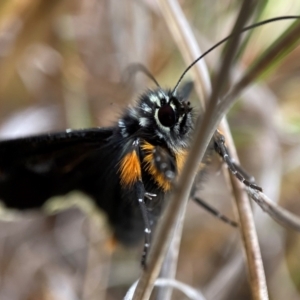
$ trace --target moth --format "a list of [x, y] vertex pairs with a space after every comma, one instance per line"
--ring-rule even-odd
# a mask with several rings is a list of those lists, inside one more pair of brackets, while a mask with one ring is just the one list
[[[145, 91], [132, 107], [127, 108], [112, 127], [77, 130], [67, 130], [63, 132], [53, 133], [2, 141], [0, 143], [0, 198], [8, 208], [13, 208], [22, 210], [39, 208], [52, 196], [66, 194], [73, 190], [80, 190], [92, 197], [98, 207], [105, 211], [114, 233], [115, 239], [126, 245], [135, 244], [144, 237], [145, 241], [142, 262], [144, 266], [151, 241], [152, 231], [162, 211], [166, 197], [172, 192], [173, 183], [181, 171], [189, 151], [195, 120], [195, 113], [188, 100], [188, 92], [178, 89], [179, 84], [187, 71], [205, 55], [229, 38], [231, 35], [216, 45], [188, 66], [173, 89], [163, 89], [157, 83], [157, 88]], [[234, 163], [230, 157], [222, 133], [216, 130], [210, 145], [223, 159], [235, 176], [247, 186], [261, 190], [256, 184], [247, 179], [243, 172]], [[247, 27], [243, 31], [259, 26], [262, 22]]]

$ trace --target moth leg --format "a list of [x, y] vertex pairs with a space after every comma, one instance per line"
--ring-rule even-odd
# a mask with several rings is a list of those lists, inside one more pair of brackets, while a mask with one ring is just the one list
[[155, 196], [155, 194], [151, 194], [151, 196], [145, 191], [144, 184], [140, 180], [136, 182], [135, 187], [136, 195], [142, 215], [144, 223], [144, 237], [145, 235], [144, 247], [141, 260], [141, 264], [144, 269], [146, 266], [146, 262], [151, 242], [151, 227], [149, 215], [148, 210], [146, 204], [144, 200], [144, 197], [151, 197]]
[[[175, 161], [166, 151], [166, 150], [162, 148], [157, 146], [153, 152], [153, 162], [156, 168], [170, 181], [175, 178], [176, 174]], [[234, 227], [238, 226], [236, 222], [231, 220], [230, 219], [208, 204], [201, 199], [195, 196], [195, 191], [194, 189], [191, 193], [190, 198], [203, 208], [216, 217], [228, 224]]]
[[208, 212], [222, 221], [229, 225], [233, 227], [238, 227], [238, 224], [234, 221], [229, 218], [223, 214], [221, 213], [216, 209], [200, 198], [193, 196], [192, 199], [194, 201]]
[[[151, 201], [153, 196], [154, 198], [156, 195], [145, 191], [145, 188], [143, 183], [141, 177], [135, 182], [134, 187], [135, 191], [144, 223], [144, 236], [145, 238], [144, 243], [144, 247], [141, 260], [141, 264], [144, 269], [146, 266], [146, 262], [151, 242], [151, 232], [152, 234], [151, 228], [150, 217], [148, 211], [148, 209], [145, 202], [145, 197], [147, 197]], [[135, 148], [139, 162], [139, 165], [141, 169], [140, 148], [139, 149], [140, 144], [139, 139], [136, 139], [133, 144]]]
[[254, 176], [251, 175], [247, 173], [247, 171], [243, 169], [243, 167], [239, 165], [234, 162], [232, 162], [237, 171], [245, 178], [250, 182], [255, 184], [255, 180]]
[[[164, 174], [165, 178], [171, 181], [174, 179], [177, 173], [176, 171], [175, 162], [174, 158], [167, 153], [165, 149], [158, 146], [157, 146], [153, 152], [153, 162], [156, 168], [157, 169], [158, 169], [160, 173]], [[195, 191], [192, 191], [191, 195], [190, 196], [193, 201], [194, 201], [203, 208], [216, 217], [222, 221], [234, 227], [238, 226], [236, 222], [231, 220], [230, 219], [208, 204], [201, 199], [195, 196]]]
[[214, 135], [213, 140], [214, 138], [214, 148], [217, 153], [221, 156], [227, 165], [229, 169], [234, 175], [234, 176], [247, 186], [259, 191], [262, 192], [262, 188], [253, 183], [245, 178], [245, 173], [243, 170], [241, 173], [241, 168], [235, 164], [235, 163], [230, 156], [227, 148], [225, 144], [225, 139], [223, 135], [217, 130]]
[[152, 200], [152, 198], [158, 196], [156, 194], [145, 192], [145, 197], [149, 199], [150, 200]]
[[220, 212], [215, 208], [206, 202], [202, 199], [196, 196], [196, 193], [199, 188], [199, 182], [201, 183], [202, 174], [201, 173], [196, 176], [190, 195], [190, 199], [193, 201], [202, 208], [215, 217], [229, 225], [233, 227], [238, 227], [238, 226], [237, 222], [234, 221]]

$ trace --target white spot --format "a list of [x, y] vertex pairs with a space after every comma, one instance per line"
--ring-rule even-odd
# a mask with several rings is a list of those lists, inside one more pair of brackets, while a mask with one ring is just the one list
[[152, 232], [151, 231], [149, 228], [145, 228], [144, 232], [148, 234]]
[[66, 133], [71, 133], [73, 130], [69, 128], [67, 130], [66, 128]]
[[185, 115], [181, 115], [178, 120], [179, 125], [181, 122], [182, 122], [183, 118]]
[[161, 107], [161, 103], [160, 100], [156, 94], [153, 94], [149, 95], [149, 97], [150, 101], [160, 107]]
[[147, 243], [145, 243], [144, 246], [145, 248], [149, 248], [147, 247], [151, 246]]
[[151, 107], [146, 104], [147, 103], [143, 103], [141, 104], [141, 108], [144, 112], [145, 111], [149, 113], [153, 112], [152, 111]]
[[163, 169], [167, 168], [167, 164], [166, 163], [162, 163], [161, 166], [162, 170]]
[[143, 201], [141, 198], [137, 200], [140, 202], [144, 202]]
[[175, 175], [174, 172], [170, 171], [167, 171], [166, 173], [166, 177], [172, 179], [176, 176]]
[[128, 135], [126, 128], [126, 126], [123, 120], [121, 118], [118, 122], [118, 125], [121, 130], [121, 133], [123, 137], [127, 137]]
[[125, 125], [122, 119], [118, 121], [118, 125], [120, 128], [124, 128], [125, 126]]
[[149, 122], [147, 121], [150, 121], [146, 118], [143, 117], [139, 119], [139, 125], [143, 127], [146, 127], [147, 126]]
[[173, 109], [175, 112], [177, 110], [176, 105], [175, 107], [174, 103], [170, 103], [170, 105]]
[[157, 130], [156, 129], [155, 133], [160, 139], [164, 139], [164, 137], [162, 133]]
[[156, 197], [158, 195], [155, 194], [146, 192], [145, 194], [145, 198], [146, 197], [150, 200], [152, 200], [152, 197]]
[[149, 193], [147, 194], [153, 197], [156, 197], [158, 195], [153, 193]]
[[158, 95], [160, 99], [165, 99], [167, 102], [168, 104], [169, 97], [162, 91], [158, 91]]

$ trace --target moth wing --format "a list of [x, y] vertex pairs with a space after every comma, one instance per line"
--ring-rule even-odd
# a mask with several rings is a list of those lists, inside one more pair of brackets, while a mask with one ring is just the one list
[[96, 163], [94, 160], [101, 155], [101, 150], [108, 142], [113, 134], [113, 128], [94, 128], [96, 129], [77, 130], [66, 132], [47, 134], [36, 136], [4, 141], [0, 142], [0, 200], [4, 202], [6, 206], [21, 209], [28, 209], [42, 206], [46, 200], [52, 196], [63, 194], [76, 189], [82, 189], [82, 180], [86, 179], [87, 171], [93, 168]]

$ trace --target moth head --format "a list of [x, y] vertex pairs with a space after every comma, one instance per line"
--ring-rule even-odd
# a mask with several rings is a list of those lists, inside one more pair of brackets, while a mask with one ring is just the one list
[[165, 141], [169, 147], [174, 150], [178, 150], [188, 146], [188, 141], [190, 137], [190, 134], [193, 128], [193, 116], [192, 109], [185, 95], [181, 93], [175, 94], [170, 91], [159, 88], [158, 90], [148, 91], [142, 96], [138, 105], [140, 118], [139, 120], [139, 124], [148, 135], [152, 134], [152, 136], [159, 140]]
[[165, 91], [159, 90], [149, 94], [149, 98], [152, 104], [154, 115], [155, 120], [157, 124], [162, 130], [167, 132], [171, 131], [180, 125], [184, 128], [185, 118], [190, 114], [191, 110], [190, 103], [186, 101], [182, 98]]
[[119, 121], [118, 125], [121, 135], [126, 138], [134, 135], [153, 143], [164, 144], [166, 145], [175, 152], [179, 151], [189, 146], [190, 134], [193, 128], [194, 118], [193, 111], [190, 104], [187, 100], [193, 86], [192, 83], [188, 83], [181, 89], [177, 92], [174, 92], [160, 88], [160, 87], [154, 90], [148, 90], [141, 95], [136, 105], [129, 107], [123, 116]]

